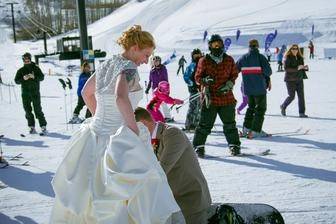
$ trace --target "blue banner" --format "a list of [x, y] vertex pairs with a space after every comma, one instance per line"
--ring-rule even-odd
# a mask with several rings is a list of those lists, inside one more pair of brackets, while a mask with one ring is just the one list
[[207, 30], [205, 30], [203, 36], [203, 41], [204, 43], [206, 39], [208, 34]]
[[226, 38], [224, 42], [224, 46], [225, 52], [229, 49], [229, 47], [231, 44], [231, 39], [230, 38]]
[[275, 37], [275, 34], [273, 33], [269, 33], [266, 38], [265, 45], [265, 51], [267, 51], [271, 45], [271, 44]]
[[176, 51], [175, 49], [171, 56], [162, 63], [164, 65], [166, 65], [172, 62], [176, 57]]
[[237, 42], [240, 36], [241, 32], [238, 28], [237, 30], [236, 35], [236, 40]]

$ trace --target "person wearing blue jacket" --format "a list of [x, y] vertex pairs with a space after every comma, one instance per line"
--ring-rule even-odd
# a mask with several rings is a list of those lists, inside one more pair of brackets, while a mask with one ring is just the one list
[[188, 86], [188, 90], [190, 95], [189, 98], [189, 107], [186, 118], [184, 131], [194, 131], [197, 125], [200, 118], [200, 97], [197, 96], [198, 92], [198, 88], [195, 81], [195, 74], [197, 67], [198, 62], [201, 57], [202, 57], [202, 53], [200, 49], [196, 48], [191, 53], [191, 58], [192, 62], [188, 65], [185, 72], [183, 76], [185, 82]]
[[272, 70], [269, 63], [264, 55], [260, 54], [258, 48], [259, 48], [259, 44], [257, 40], [254, 39], [249, 41], [249, 52], [243, 55], [236, 63], [238, 69], [242, 74], [244, 89], [245, 93], [248, 97], [248, 108], [246, 112], [243, 127], [242, 135], [249, 138], [264, 137], [270, 136], [262, 130], [264, 120], [264, 116], [267, 108], [267, 88], [270, 92], [271, 88], [271, 84], [270, 75], [272, 74]]
[[[88, 62], [84, 62], [82, 65], [82, 72], [79, 77], [78, 82], [77, 94], [78, 98], [77, 105], [74, 110], [72, 119], [68, 122], [71, 123], [81, 123], [83, 120], [79, 118], [79, 116], [80, 112], [85, 105], [85, 103], [82, 97], [82, 96], [81, 92], [85, 84], [91, 75], [90, 68], [90, 66]], [[86, 113], [85, 118], [87, 118], [92, 116], [89, 110], [87, 109]]]

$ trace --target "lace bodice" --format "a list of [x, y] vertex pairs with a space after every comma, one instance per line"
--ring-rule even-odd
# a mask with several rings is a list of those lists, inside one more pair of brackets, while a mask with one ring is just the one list
[[113, 57], [107, 60], [103, 63], [99, 67], [95, 73], [96, 77], [96, 94], [114, 94], [115, 86], [118, 75], [122, 74], [126, 75], [126, 78], [129, 83], [130, 92], [137, 90], [139, 90], [139, 79], [140, 81], [139, 75], [137, 71], [137, 67], [135, 63], [127, 59], [120, 55], [114, 55]]
[[120, 55], [115, 55], [110, 59], [106, 61], [99, 67], [95, 73], [96, 77], [96, 92], [95, 94], [97, 103], [95, 115], [92, 120], [91, 124], [91, 128], [96, 134], [101, 135], [110, 135], [114, 134], [117, 130], [123, 123], [123, 119], [120, 113], [116, 104], [115, 91], [115, 86], [118, 75], [125, 75], [129, 85], [129, 98], [134, 109], [142, 98], [143, 94], [142, 88], [139, 83], [140, 80], [136, 64], [131, 61], [126, 59]]

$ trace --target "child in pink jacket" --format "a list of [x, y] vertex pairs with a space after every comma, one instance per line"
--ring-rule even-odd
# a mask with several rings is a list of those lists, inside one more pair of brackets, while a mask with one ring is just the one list
[[153, 92], [153, 97], [150, 101], [147, 106], [147, 110], [151, 113], [152, 118], [157, 122], [159, 121], [164, 123], [165, 121], [164, 117], [159, 109], [162, 102], [164, 102], [168, 104], [183, 104], [183, 101], [179, 99], [175, 99], [169, 96], [170, 92], [170, 87], [168, 82], [166, 81], [161, 81], [158, 85], [158, 86]]

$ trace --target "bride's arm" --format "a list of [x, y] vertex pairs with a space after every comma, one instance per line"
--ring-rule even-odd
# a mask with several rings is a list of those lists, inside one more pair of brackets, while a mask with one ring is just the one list
[[125, 121], [126, 125], [138, 135], [139, 135], [139, 130], [136, 123], [133, 109], [130, 102], [128, 94], [129, 94], [129, 90], [128, 83], [126, 79], [126, 75], [122, 74], [117, 77], [117, 79], [115, 88], [116, 102], [117, 106], [119, 110]]
[[93, 116], [95, 114], [96, 106], [95, 90], [96, 88], [96, 78], [95, 74], [91, 76], [85, 84], [82, 90], [82, 96], [84, 101], [86, 105], [90, 111]]

